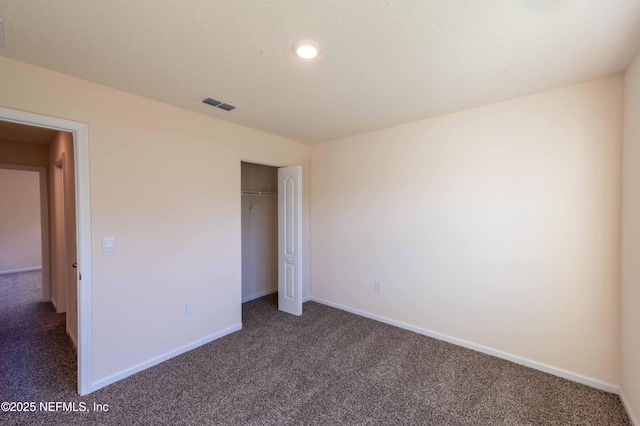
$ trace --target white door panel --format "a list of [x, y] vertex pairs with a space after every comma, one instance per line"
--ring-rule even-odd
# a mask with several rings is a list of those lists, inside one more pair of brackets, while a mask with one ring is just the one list
[[301, 197], [301, 184], [302, 170], [300, 166], [278, 168], [278, 309], [294, 315], [302, 315], [302, 275], [301, 271], [302, 255], [301, 251], [302, 243], [301, 213], [302, 208]]

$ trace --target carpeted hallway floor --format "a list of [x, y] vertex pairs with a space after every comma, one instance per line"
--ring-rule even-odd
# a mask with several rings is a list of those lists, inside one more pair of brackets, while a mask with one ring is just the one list
[[[0, 275], [0, 401], [32, 400], [46, 395], [67, 394], [68, 390], [76, 387], [76, 353], [65, 331], [66, 314], [57, 314], [51, 303], [41, 302], [41, 271]], [[0, 424], [8, 416], [0, 411]]]
[[624, 409], [616, 396], [489, 356], [363, 318], [312, 302], [305, 303], [303, 317], [294, 317], [277, 311], [275, 294], [243, 305], [243, 330], [206, 345], [82, 398], [76, 396], [75, 353], [64, 332], [64, 315], [55, 314], [50, 306], [39, 302], [38, 273], [0, 275], [0, 401], [58, 401], [108, 404], [109, 412], [68, 412], [0, 413], [0, 424], [72, 424], [135, 425], [139, 424], [214, 425], [345, 425], [349, 424], [412, 425], [629, 425]]

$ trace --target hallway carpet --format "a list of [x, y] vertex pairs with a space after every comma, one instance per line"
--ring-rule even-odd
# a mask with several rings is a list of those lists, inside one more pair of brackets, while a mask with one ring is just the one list
[[[65, 323], [66, 319], [65, 314], [57, 314], [51, 303], [41, 302], [41, 271], [0, 275], [0, 401], [30, 400], [43, 398], [49, 395], [65, 394], [76, 386], [76, 353], [70, 340], [66, 334]], [[0, 412], [0, 425], [7, 416], [5, 413]]]
[[[276, 311], [277, 294], [246, 303], [243, 307], [243, 329], [81, 398], [75, 392], [75, 353], [64, 333], [64, 315], [55, 314], [49, 305], [38, 302], [39, 290], [34, 288], [33, 275], [20, 275], [0, 276], [1, 317], [0, 336], [0, 376], [2, 401], [66, 402], [87, 403], [88, 412], [39, 411], [28, 413], [0, 412], [0, 424], [192, 425], [527, 425], [630, 425], [629, 421], [617, 396], [486, 355], [383, 324], [312, 302], [305, 303], [303, 316], [295, 317]], [[93, 403], [108, 404], [108, 412], [93, 411]]]

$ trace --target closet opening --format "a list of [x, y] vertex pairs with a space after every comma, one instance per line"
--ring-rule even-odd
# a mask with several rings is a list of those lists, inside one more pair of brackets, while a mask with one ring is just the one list
[[302, 315], [302, 167], [298, 165], [280, 168], [241, 161], [241, 197], [242, 303], [271, 295], [277, 292], [277, 296], [267, 297], [265, 301], [275, 305], [278, 310], [297, 316]]
[[[254, 163], [241, 162], [241, 202], [242, 290], [242, 304], [278, 292], [278, 168]], [[268, 298], [277, 310], [277, 297]]]

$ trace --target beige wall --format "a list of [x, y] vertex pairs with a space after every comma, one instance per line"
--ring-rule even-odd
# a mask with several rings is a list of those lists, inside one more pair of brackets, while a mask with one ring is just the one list
[[[313, 295], [322, 298], [535, 360], [614, 384], [619, 382], [618, 281], [622, 79], [618, 76], [332, 142], [312, 147], [313, 169], [309, 176], [309, 146], [238, 126], [88, 82], [0, 57], [0, 106], [89, 123], [93, 274], [93, 379], [100, 380], [240, 323], [241, 275], [240, 160], [278, 166], [303, 165], [304, 296], [309, 294], [309, 181], [313, 191]], [[102, 236], [116, 236], [117, 250], [108, 254], [101, 251]], [[182, 317], [179, 304], [190, 299], [192, 314]], [[372, 292], [375, 280], [382, 281], [382, 293]], [[633, 386], [623, 380], [625, 391]]]
[[636, 418], [636, 425], [640, 417], [640, 55], [638, 55], [626, 73], [625, 80], [625, 128], [623, 158], [623, 198], [622, 243], [621, 324], [622, 344], [621, 359], [621, 389], [628, 402], [629, 406]]
[[[272, 292], [277, 291], [278, 283], [278, 212], [277, 197], [261, 197], [256, 201], [256, 197], [248, 196], [243, 196], [241, 201], [242, 213], [242, 299], [246, 300]], [[278, 189], [277, 174], [277, 168], [243, 162], [241, 168], [241, 186], [244, 191], [260, 191], [277, 193]]]
[[0, 169], [0, 273], [30, 269], [42, 267], [41, 233], [40, 200], [40, 185], [38, 172]]
[[[614, 385], [619, 383], [619, 324], [620, 180], [623, 80], [619, 75], [547, 92], [318, 145], [312, 147], [312, 296], [566, 370]], [[374, 293], [374, 281], [382, 282], [382, 292]]]
[[[0, 81], [4, 82], [0, 95], [0, 106], [88, 123], [89, 136], [93, 286], [93, 380], [98, 381], [237, 325], [241, 322], [241, 225], [240, 160], [279, 166], [300, 164], [308, 177], [310, 148], [297, 142], [253, 130], [71, 77], [0, 57]], [[309, 178], [303, 184], [303, 238], [307, 255], [309, 238]], [[101, 243], [104, 236], [115, 236], [117, 249], [113, 252], [102, 252]], [[309, 267], [306, 255], [303, 276], [305, 290], [308, 294]], [[192, 301], [190, 315], [181, 315], [182, 301]]]

